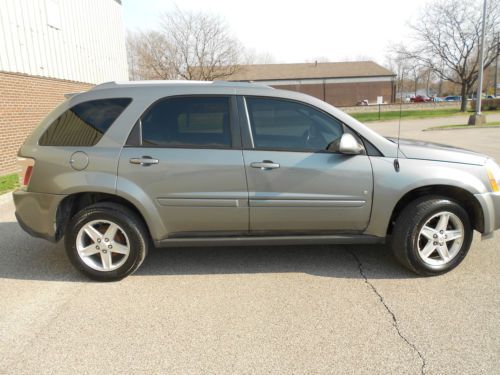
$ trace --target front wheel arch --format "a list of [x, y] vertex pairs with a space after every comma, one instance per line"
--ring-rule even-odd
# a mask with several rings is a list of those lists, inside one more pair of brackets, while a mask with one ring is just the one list
[[424, 196], [439, 196], [453, 200], [462, 206], [466, 211], [471, 221], [473, 229], [474, 229], [481, 233], [484, 233], [484, 214], [480, 204], [473, 194], [466, 190], [458, 187], [447, 185], [428, 185], [411, 190], [404, 195], [400, 199], [394, 208], [387, 229], [387, 235], [391, 235], [396, 221], [399, 216], [404, 209], [406, 207], [414, 201]]

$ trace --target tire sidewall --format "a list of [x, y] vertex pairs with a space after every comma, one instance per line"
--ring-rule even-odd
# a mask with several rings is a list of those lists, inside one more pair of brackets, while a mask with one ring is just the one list
[[[107, 281], [120, 280], [128, 275], [141, 263], [145, 255], [145, 244], [141, 234], [131, 220], [127, 218], [126, 214], [120, 211], [103, 208], [93, 208], [76, 214], [71, 220], [68, 226], [65, 237], [65, 244], [66, 252], [72, 264], [80, 271], [92, 279], [102, 281]], [[101, 271], [95, 270], [89, 266], [82, 260], [77, 251], [76, 242], [77, 235], [84, 225], [95, 220], [106, 220], [118, 224], [126, 234], [128, 238], [130, 248], [130, 252], [128, 257], [124, 264], [117, 269], [110, 271]]]
[[[411, 234], [408, 239], [408, 254], [410, 262], [415, 269], [423, 273], [438, 275], [449, 271], [458, 266], [463, 260], [467, 254], [472, 241], [473, 233], [469, 217], [466, 211], [459, 205], [455, 202], [443, 199], [436, 202], [431, 209], [427, 210], [417, 218], [418, 223], [411, 232]], [[423, 261], [418, 252], [418, 240], [419, 234], [422, 228], [429, 219], [436, 214], [443, 211], [447, 211], [456, 215], [461, 221], [464, 227], [464, 239], [461, 247], [456, 256], [449, 262], [442, 265], [431, 265]]]

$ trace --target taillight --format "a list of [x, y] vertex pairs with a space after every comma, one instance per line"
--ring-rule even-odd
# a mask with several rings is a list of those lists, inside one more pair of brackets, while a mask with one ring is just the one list
[[18, 159], [18, 163], [20, 167], [22, 175], [23, 175], [22, 184], [23, 187], [27, 187], [29, 184], [32, 174], [35, 161], [34, 159], [28, 158], [23, 158], [19, 157]]
[[32, 174], [33, 166], [29, 165], [26, 169], [23, 180], [23, 185], [26, 186], [28, 185]]

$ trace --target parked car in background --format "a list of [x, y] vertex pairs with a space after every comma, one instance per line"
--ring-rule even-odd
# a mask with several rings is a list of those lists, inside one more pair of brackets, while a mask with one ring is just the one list
[[432, 98], [433, 102], [442, 102], [445, 100], [442, 98], [438, 97], [434, 97]]
[[500, 227], [500, 167], [488, 156], [443, 145], [385, 138], [336, 108], [311, 96], [252, 83], [148, 81], [124, 83], [106, 83], [71, 97], [51, 112], [25, 141], [18, 154], [25, 162], [23, 186], [13, 194], [18, 222], [28, 233], [53, 241], [64, 240], [67, 255], [74, 266], [90, 278], [106, 281], [121, 279], [135, 271], [142, 264], [150, 247], [322, 244], [371, 244], [388, 242], [401, 265], [420, 275], [437, 275], [453, 270], [464, 258], [470, 248], [474, 229], [487, 236]]
[[411, 98], [410, 97], [411, 102], [417, 103], [422, 102], [430, 102], [433, 100], [429, 97], [424, 95], [417, 95]]
[[444, 99], [444, 101], [450, 102], [453, 101], [461, 101], [461, 96], [446, 96]]

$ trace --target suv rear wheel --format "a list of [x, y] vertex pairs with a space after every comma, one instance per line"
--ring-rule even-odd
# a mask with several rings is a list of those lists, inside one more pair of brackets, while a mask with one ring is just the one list
[[80, 211], [72, 217], [66, 230], [65, 241], [66, 252], [72, 264], [81, 272], [91, 279], [102, 281], [110, 281], [119, 280], [134, 272], [142, 263], [147, 253], [148, 242], [147, 232], [143, 223], [134, 212], [121, 205], [109, 202], [104, 202], [92, 205]]
[[420, 198], [414, 201], [404, 208], [395, 223], [391, 244], [395, 256], [400, 263], [415, 273], [426, 276], [439, 275], [447, 272], [459, 265], [466, 255], [471, 245], [473, 231], [469, 217], [465, 209], [456, 202], [444, 197], [433, 196]]

